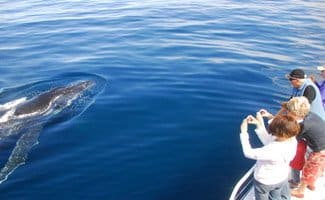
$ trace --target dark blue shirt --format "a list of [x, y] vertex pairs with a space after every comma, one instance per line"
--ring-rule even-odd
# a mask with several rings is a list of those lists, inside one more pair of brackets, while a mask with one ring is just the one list
[[303, 122], [302, 123], [302, 129], [300, 133], [298, 134], [297, 139], [302, 139], [306, 140], [307, 144], [314, 152], [318, 152], [324, 150], [325, 150], [325, 121], [317, 115], [311, 112], [305, 117], [305, 118]]

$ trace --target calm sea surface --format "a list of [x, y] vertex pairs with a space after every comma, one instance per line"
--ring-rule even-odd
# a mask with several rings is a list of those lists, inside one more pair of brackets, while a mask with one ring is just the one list
[[[74, 199], [117, 200], [223, 200], [228, 198], [235, 183], [254, 162], [243, 157], [239, 141], [239, 124], [244, 116], [255, 113], [259, 108], [266, 108], [274, 112], [279, 108], [278, 104], [289, 96], [290, 84], [283, 76], [295, 67], [301, 67], [309, 73], [316, 73], [315, 66], [325, 63], [325, 2], [321, 0], [310, 1], [298, 0], [265, 1], [253, 0], [196, 0], [186, 1], [166, 0], [123, 1], [93, 0], [88, 1], [74, 0], [28, 0], [0, 0], [0, 90], [27, 85], [57, 76], [65, 77], [65, 73], [84, 73], [95, 74], [106, 79], [107, 85], [91, 106], [80, 115], [62, 123], [44, 127], [39, 139], [39, 144], [33, 147], [25, 164], [16, 169], [0, 187], [0, 200], [69, 200]], [[0, 143], [1, 168], [8, 157], [6, 144]], [[1, 104], [4, 97], [0, 95]]]

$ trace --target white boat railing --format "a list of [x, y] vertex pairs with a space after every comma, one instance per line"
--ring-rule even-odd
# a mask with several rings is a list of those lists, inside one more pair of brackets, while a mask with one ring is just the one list
[[246, 173], [237, 183], [234, 188], [229, 199], [230, 200], [240, 200], [244, 199], [252, 187], [253, 181], [253, 175], [255, 167], [255, 165], [252, 166]]
[[[229, 199], [230, 200], [254, 200], [254, 191], [253, 182], [254, 178], [253, 174], [254, 174], [255, 165], [250, 169], [245, 173], [245, 174], [237, 183], [233, 189], [233, 190]], [[320, 176], [317, 180], [315, 184], [317, 190], [313, 191], [306, 189], [304, 194], [305, 198], [303, 199], [314, 200], [325, 200], [325, 170], [324, 173], [321, 177]], [[291, 199], [294, 200], [300, 200], [297, 198], [292, 196]]]

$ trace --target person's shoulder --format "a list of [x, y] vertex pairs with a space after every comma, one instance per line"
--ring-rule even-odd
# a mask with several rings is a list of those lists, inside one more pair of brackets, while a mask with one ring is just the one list
[[306, 116], [304, 121], [311, 122], [311, 124], [315, 123], [316, 124], [320, 124], [325, 125], [325, 121], [318, 115], [316, 113], [310, 112], [308, 112], [310, 113]]
[[306, 115], [305, 120], [315, 118], [320, 118], [318, 115], [312, 112], [309, 112], [307, 116]]
[[313, 86], [313, 85], [310, 84], [306, 86], [305, 90], [315, 90]]
[[323, 81], [318, 83], [318, 85], [322, 86], [323, 88], [325, 85], [325, 80], [323, 80]]
[[318, 91], [318, 87], [315, 85], [316, 86], [311, 85], [307, 85], [304, 91], [304, 97], [305, 95], [308, 99], [310, 103], [314, 100], [316, 92], [316, 87]]

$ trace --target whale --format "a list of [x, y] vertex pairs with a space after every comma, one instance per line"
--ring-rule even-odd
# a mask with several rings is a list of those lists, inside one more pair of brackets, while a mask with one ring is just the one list
[[24, 164], [32, 147], [38, 143], [39, 136], [45, 124], [60, 113], [67, 109], [85, 93], [95, 86], [94, 80], [84, 80], [82, 81], [77, 81], [65, 86], [61, 86], [50, 89], [30, 98], [24, 97], [18, 98], [0, 105], [0, 146], [7, 138], [18, 138], [12, 151], [8, 159], [0, 171], [0, 184], [5, 181], [8, 177], [15, 169]]
[[90, 81], [85, 81], [66, 87], [59, 87], [44, 93], [34, 98], [29, 101], [19, 104], [18, 105], [13, 114], [16, 116], [22, 115], [26, 115], [34, 113], [42, 113], [50, 108], [53, 103], [57, 102], [62, 98], [73, 100], [73, 97], [75, 97], [83, 91], [90, 87], [93, 83]]

